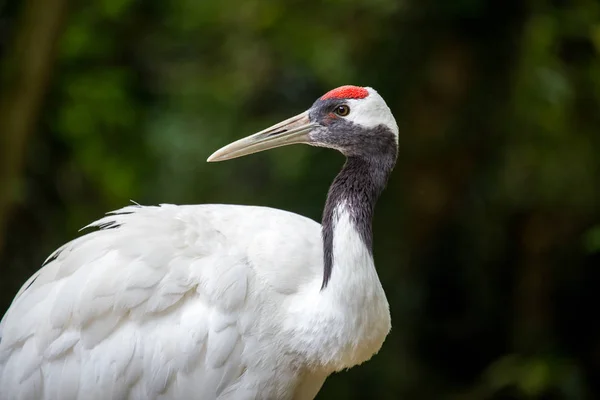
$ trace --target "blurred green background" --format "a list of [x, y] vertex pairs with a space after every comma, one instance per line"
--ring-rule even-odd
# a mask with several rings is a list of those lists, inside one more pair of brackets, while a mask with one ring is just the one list
[[225, 203], [258, 204], [289, 210], [319, 220], [328, 186], [344, 161], [336, 152], [304, 146], [284, 148], [224, 163], [207, 164], [204, 159], [220, 146], [305, 110], [319, 95], [341, 84], [370, 85], [379, 91], [395, 113], [401, 131], [398, 165], [378, 205], [374, 223], [376, 264], [391, 306], [394, 327], [381, 352], [367, 364], [328, 378], [319, 399], [600, 399], [600, 2], [593, 0], [310, 0], [300, 1], [218, 0], [0, 0], [0, 316], [19, 288], [55, 248], [78, 235], [79, 228], [132, 200], [142, 203]]

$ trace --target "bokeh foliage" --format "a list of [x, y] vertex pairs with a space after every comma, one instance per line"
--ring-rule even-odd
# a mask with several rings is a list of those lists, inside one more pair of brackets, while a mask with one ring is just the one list
[[[327, 187], [344, 159], [329, 151], [304, 147], [279, 149], [222, 164], [208, 164], [203, 161], [217, 147], [306, 109], [319, 94], [346, 83], [374, 86], [391, 106], [401, 129], [399, 164], [378, 206], [374, 228], [376, 263], [391, 306], [394, 327], [380, 354], [367, 364], [329, 378], [318, 398], [363, 399], [600, 399], [600, 324], [597, 317], [600, 277], [600, 4], [593, 0], [328, 0], [318, 1], [72, 0], [63, 21], [44, 101], [26, 145], [24, 168], [16, 170], [15, 183], [0, 189], [12, 193], [1, 260], [0, 310], [6, 308], [19, 287], [51, 251], [76, 235], [80, 227], [133, 199], [143, 204], [215, 202], [268, 205], [319, 219]], [[5, 72], [22, 68], [10, 55], [19, 35], [28, 35], [22, 16], [30, 2], [6, 2], [0, 11], [1, 53]], [[1, 135], [12, 135], [0, 119]], [[0, 94], [10, 101], [11, 93], [1, 87]]]

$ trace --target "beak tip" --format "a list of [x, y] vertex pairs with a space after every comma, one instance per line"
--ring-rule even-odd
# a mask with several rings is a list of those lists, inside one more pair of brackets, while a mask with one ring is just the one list
[[209, 162], [215, 162], [222, 161], [217, 153], [219, 152], [216, 152], [214, 153], [208, 157], [206, 161]]

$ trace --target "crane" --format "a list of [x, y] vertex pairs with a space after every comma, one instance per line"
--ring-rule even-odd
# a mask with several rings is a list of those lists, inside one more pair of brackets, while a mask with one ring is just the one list
[[110, 213], [88, 226], [98, 228], [57, 249], [21, 288], [0, 323], [0, 400], [140, 399], [181, 400], [314, 399], [329, 374], [363, 363], [379, 351], [391, 328], [389, 306], [373, 262], [371, 225], [375, 205], [395, 164], [398, 150], [398, 125], [382, 97], [371, 87], [341, 86], [318, 98], [307, 111], [222, 148], [208, 158], [209, 162], [226, 160], [281, 146], [298, 143], [335, 149], [346, 155], [346, 162], [329, 189], [321, 224], [300, 215], [266, 207], [221, 204], [140, 206], [135, 204]]

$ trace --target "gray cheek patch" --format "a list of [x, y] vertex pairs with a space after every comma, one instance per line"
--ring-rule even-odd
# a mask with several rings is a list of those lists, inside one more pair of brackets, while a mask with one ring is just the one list
[[397, 140], [396, 136], [385, 124], [367, 128], [353, 123], [343, 117], [333, 117], [329, 116], [338, 105], [345, 104], [344, 100], [334, 99], [328, 100], [317, 100], [313, 105], [309, 113], [309, 119], [313, 122], [319, 123], [323, 128], [316, 130], [311, 137], [316, 145], [337, 149], [347, 156], [357, 156], [370, 157], [378, 154], [392, 152], [397, 152]]

